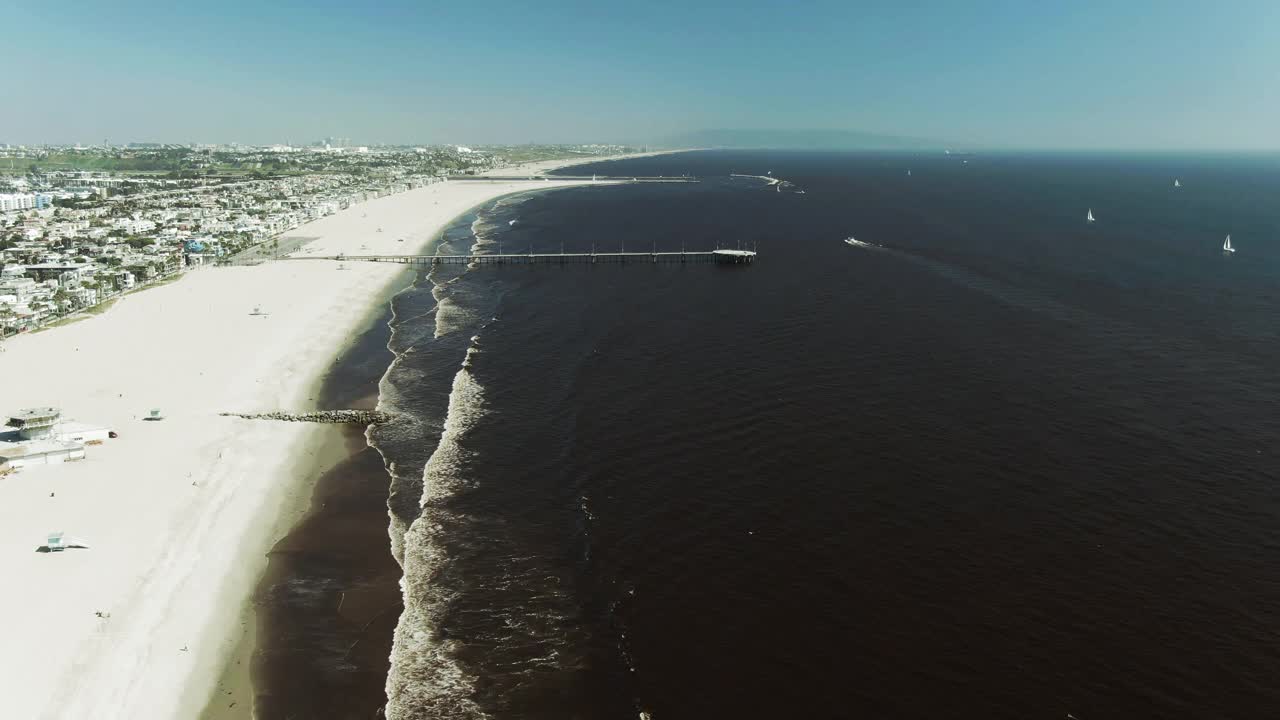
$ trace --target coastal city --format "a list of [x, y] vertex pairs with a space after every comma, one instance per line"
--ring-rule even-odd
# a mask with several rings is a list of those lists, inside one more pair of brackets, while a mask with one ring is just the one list
[[282, 252], [278, 238], [283, 233], [365, 201], [488, 170], [547, 159], [617, 155], [630, 149], [612, 145], [466, 147], [459, 145], [403, 147], [352, 146], [343, 138], [328, 138], [307, 146], [175, 145], [133, 144], [126, 146], [69, 147], [0, 145], [0, 338], [44, 328], [105, 309], [119, 295], [173, 279], [185, 271], [212, 265], [250, 262]]
[[[6, 378], [0, 433], [0, 560], [17, 581], [0, 602], [0, 613], [29, 607], [22, 627], [7, 635], [0, 671], [21, 693], [9, 696], [3, 717], [90, 717], [106, 706], [129, 708], [112, 717], [200, 717], [204, 708], [218, 708], [217, 720], [252, 718], [259, 693], [248, 671], [255, 655], [256, 585], [267, 570], [272, 549], [311, 508], [314, 478], [343, 464], [350, 444], [367, 426], [405, 421], [403, 413], [381, 412], [372, 385], [363, 399], [335, 400], [337, 371], [369, 350], [372, 370], [391, 361], [384, 333], [397, 302], [410, 304], [431, 275], [403, 262], [362, 262], [360, 258], [436, 254], [447, 231], [473, 213], [501, 212], [534, 197], [553, 199], [562, 189], [596, 187], [586, 194], [626, 192], [627, 185], [590, 172], [549, 174], [568, 166], [607, 163], [644, 154], [624, 145], [449, 145], [359, 146], [340, 137], [305, 145], [0, 146], [0, 375]], [[377, 603], [346, 601], [341, 612], [395, 619], [396, 585], [392, 578]], [[23, 659], [48, 652], [81, 659], [51, 672]], [[388, 560], [385, 497], [376, 522], [376, 556]], [[450, 335], [457, 312], [441, 299], [436, 332]], [[521, 235], [536, 225], [504, 223], [505, 232]], [[386, 481], [369, 486], [385, 495]], [[376, 652], [385, 665], [390, 648]]]
[[186, 3], [137, 1], [12, 6], [0, 146], [0, 720], [767, 720], [844, 718], [906, 720], [1266, 720], [1280, 710], [1280, 291], [1280, 120], [1278, 2], [862, 2], [608, 3], [562, 2]]

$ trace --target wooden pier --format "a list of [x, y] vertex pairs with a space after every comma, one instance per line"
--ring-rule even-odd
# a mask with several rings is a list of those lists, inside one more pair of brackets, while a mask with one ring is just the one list
[[720, 249], [711, 251], [685, 252], [630, 252], [548, 253], [448, 255], [347, 255], [290, 257], [289, 260], [313, 260], [383, 262], [416, 265], [474, 264], [478, 265], [501, 264], [615, 264], [638, 263], [711, 263], [737, 265], [752, 265], [756, 257], [756, 251]]
[[593, 181], [601, 183], [695, 183], [700, 182], [699, 178], [685, 175], [681, 176], [641, 176], [621, 175], [617, 176], [597, 175], [547, 175], [543, 174], [523, 175], [452, 175], [448, 177], [448, 182], [460, 181], [465, 182], [491, 182], [536, 181], [550, 182], [559, 181]]

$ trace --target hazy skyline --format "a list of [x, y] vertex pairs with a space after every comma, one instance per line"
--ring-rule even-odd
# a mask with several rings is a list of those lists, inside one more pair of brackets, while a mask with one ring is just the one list
[[589, 2], [492, 3], [480, 10], [460, 3], [425, 9], [408, 2], [369, 8], [353, 3], [276, 6], [238, 1], [189, 7], [148, 3], [92, 4], [73, 2], [14, 27], [3, 52], [12, 72], [0, 121], [0, 143], [194, 142], [301, 143], [332, 135], [363, 143], [658, 142], [673, 135], [710, 128], [857, 130], [983, 147], [1233, 149], [1280, 148], [1280, 46], [1273, 41], [1280, 5], [1260, 0], [1209, 5], [1143, 1], [1121, 4], [1089, 0], [1054, 10], [1023, 2], [982, 2], [960, 9], [951, 3], [819, 2], [801, 5], [747, 1], [736, 3], [650, 3], [609, 8]]

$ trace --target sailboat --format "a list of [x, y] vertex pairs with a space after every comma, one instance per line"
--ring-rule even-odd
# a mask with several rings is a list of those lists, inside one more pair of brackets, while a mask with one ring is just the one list
[[1176, 177], [1173, 186], [1175, 188], [1180, 188], [1181, 186], [1180, 182]]
[[1236, 250], [1232, 247], [1229, 233], [1226, 237], [1222, 248], [1224, 252], [1232, 253]]
[[1094, 223], [1095, 219], [1090, 208], [1087, 213], [1086, 219], [1087, 223]]

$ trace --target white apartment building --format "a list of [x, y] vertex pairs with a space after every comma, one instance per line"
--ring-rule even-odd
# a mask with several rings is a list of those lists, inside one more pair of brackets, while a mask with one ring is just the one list
[[33, 279], [23, 276], [6, 276], [0, 282], [0, 296], [12, 296], [14, 304], [25, 304], [33, 297], [44, 292], [44, 288]]
[[34, 194], [19, 194], [11, 193], [9, 194], [0, 194], [0, 212], [17, 211], [36, 208], [36, 198]]

